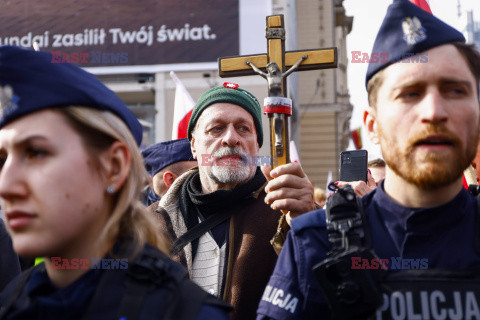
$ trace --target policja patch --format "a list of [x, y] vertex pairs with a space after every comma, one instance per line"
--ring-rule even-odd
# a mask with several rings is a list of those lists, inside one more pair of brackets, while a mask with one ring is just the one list
[[479, 270], [460, 270], [456, 271], [436, 270], [423, 271], [416, 270], [412, 271], [403, 271], [389, 276], [381, 285], [383, 301], [381, 307], [377, 310], [374, 318], [378, 320], [387, 319], [429, 319], [433, 320], [442, 319], [480, 319], [480, 310], [479, 306], [480, 296], [480, 279], [477, 275]]

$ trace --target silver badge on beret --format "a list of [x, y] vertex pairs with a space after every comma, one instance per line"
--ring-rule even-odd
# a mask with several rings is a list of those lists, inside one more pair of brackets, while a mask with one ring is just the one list
[[404, 35], [403, 39], [405, 40], [408, 45], [413, 45], [426, 39], [427, 38], [425, 30], [422, 25], [420, 21], [417, 17], [406, 17], [402, 23], [402, 27]]
[[5, 113], [9, 113], [16, 109], [17, 107], [18, 97], [15, 96], [12, 87], [8, 85], [4, 85], [6, 86], [0, 86], [0, 117], [3, 117]]

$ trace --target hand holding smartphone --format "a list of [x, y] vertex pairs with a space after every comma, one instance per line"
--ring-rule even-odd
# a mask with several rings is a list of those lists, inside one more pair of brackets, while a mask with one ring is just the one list
[[361, 181], [367, 182], [367, 172], [368, 170], [367, 166], [368, 160], [368, 154], [367, 150], [353, 150], [349, 151], [345, 151], [341, 152], [340, 157], [340, 176], [339, 180], [348, 182], [355, 181]]

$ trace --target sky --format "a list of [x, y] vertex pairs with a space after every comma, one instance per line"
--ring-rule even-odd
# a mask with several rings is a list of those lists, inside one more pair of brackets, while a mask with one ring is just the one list
[[[349, 57], [348, 74], [348, 84], [350, 96], [350, 101], [354, 108], [351, 121], [351, 130], [362, 126], [362, 134], [363, 148], [367, 149], [369, 153], [369, 160], [375, 159], [381, 155], [379, 147], [373, 144], [368, 138], [362, 122], [364, 109], [368, 104], [365, 86], [365, 75], [367, 68], [367, 63], [351, 63], [352, 51], [358, 51], [370, 53], [372, 49], [376, 34], [382, 22], [388, 6], [393, 1], [389, 0], [345, 0], [344, 5], [347, 16], [354, 16], [352, 31], [347, 37], [347, 57]], [[474, 10], [474, 20], [480, 21], [480, 0], [460, 0], [462, 16], [458, 17], [457, 0], [428, 0], [433, 14], [445, 22], [461, 31], [463, 30], [465, 18], [465, 12], [468, 10]]]

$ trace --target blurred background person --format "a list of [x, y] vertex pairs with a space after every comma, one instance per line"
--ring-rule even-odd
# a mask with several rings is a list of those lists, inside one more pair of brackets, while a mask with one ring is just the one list
[[145, 167], [152, 179], [152, 185], [148, 188], [146, 205], [148, 206], [158, 201], [165, 194], [176, 179], [185, 172], [197, 165], [197, 161], [193, 158], [189, 140], [185, 138], [158, 143], [151, 146], [142, 151], [142, 155], [144, 159]]
[[323, 208], [326, 202], [327, 197], [324, 189], [317, 187], [315, 187], [314, 190], [314, 200], [319, 206]]
[[368, 162], [367, 166], [371, 175], [375, 182], [376, 186], [385, 178], [386, 164], [384, 160], [380, 158], [378, 158]]

